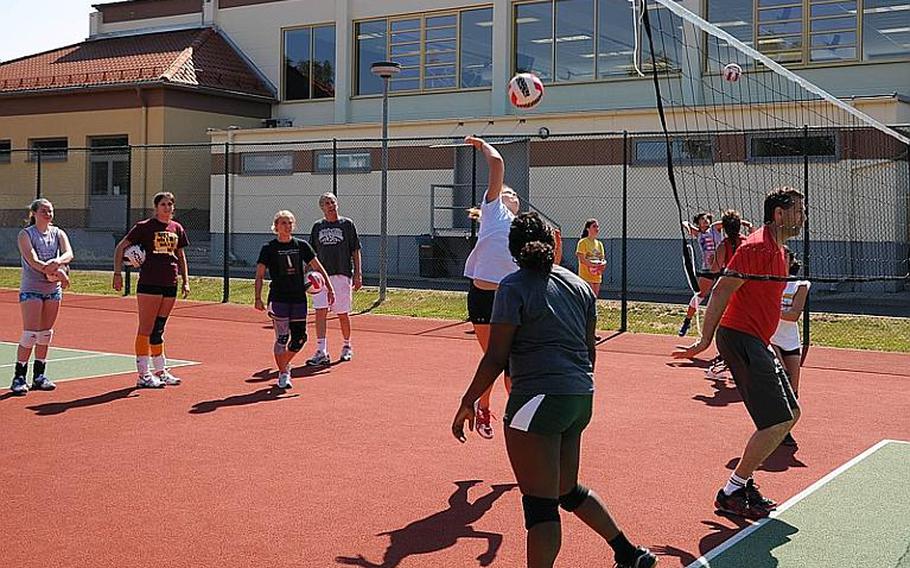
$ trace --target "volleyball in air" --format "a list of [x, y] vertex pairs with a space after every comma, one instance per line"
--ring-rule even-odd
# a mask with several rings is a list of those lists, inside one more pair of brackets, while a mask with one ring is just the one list
[[509, 99], [512, 105], [518, 108], [526, 109], [531, 108], [539, 104], [542, 99], [544, 92], [544, 87], [542, 81], [535, 75], [531, 73], [518, 73], [509, 81]]
[[123, 253], [124, 257], [123, 260], [129, 264], [132, 268], [139, 268], [143, 264], [146, 257], [146, 254], [143, 248], [137, 243], [126, 248]]
[[321, 292], [325, 286], [325, 281], [321, 273], [314, 271], [310, 271], [305, 274], [305, 280], [307, 287], [306, 289], [307, 293], [315, 295]]
[[724, 66], [722, 73], [723, 78], [729, 82], [737, 82], [742, 74], [742, 69], [739, 64], [733, 63], [729, 63]]

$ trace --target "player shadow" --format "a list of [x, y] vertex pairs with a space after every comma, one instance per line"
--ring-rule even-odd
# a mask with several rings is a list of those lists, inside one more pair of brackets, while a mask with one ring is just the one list
[[17, 394], [10, 391], [8, 391], [0, 395], [0, 401], [6, 400], [12, 398], [22, 398], [22, 396]]
[[216, 411], [221, 408], [235, 406], [242, 406], [252, 404], [282, 400], [298, 397], [298, 394], [286, 395], [286, 389], [281, 389], [276, 386], [271, 386], [254, 392], [240, 395], [235, 395], [220, 399], [198, 402], [189, 411], [190, 414], [202, 414]]
[[448, 498], [448, 508], [413, 522], [401, 528], [377, 534], [376, 536], [389, 536], [390, 541], [385, 552], [381, 563], [375, 563], [368, 560], [362, 555], [351, 557], [339, 556], [335, 559], [337, 563], [370, 568], [395, 568], [405, 559], [411, 556], [433, 553], [455, 546], [458, 540], [466, 538], [487, 540], [487, 550], [475, 558], [480, 566], [489, 566], [495, 559], [503, 539], [502, 534], [477, 530], [471, 525], [483, 517], [492, 507], [495, 501], [507, 492], [517, 487], [515, 483], [491, 485], [491, 491], [469, 503], [468, 498], [468, 489], [482, 482], [478, 480], [465, 480], [454, 482], [457, 488]]
[[117, 400], [131, 398], [135, 398], [139, 396], [135, 391], [139, 389], [135, 386], [128, 387], [89, 397], [67, 401], [57, 402], [52, 402], [26, 407], [30, 410], [33, 410], [37, 416], [48, 416], [61, 414], [69, 410], [111, 403]]
[[[291, 378], [306, 378], [325, 374], [333, 367], [344, 362], [337, 360], [328, 365], [312, 366], [302, 365], [291, 368]], [[271, 381], [277, 381], [278, 375], [278, 371], [271, 368], [267, 368], [256, 372], [249, 378], [244, 381], [250, 384], [261, 383]]]
[[[710, 559], [712, 566], [747, 566], [751, 568], [776, 568], [780, 562], [771, 554], [774, 549], [791, 542], [790, 536], [798, 532], [796, 527], [777, 519], [769, 519], [753, 532], [728, 550]], [[724, 518], [734, 523], [734, 528], [713, 520], [701, 521], [713, 531], [700, 540], [697, 554], [692, 552], [668, 545], [650, 547], [658, 555], [678, 558], [681, 566], [688, 566], [735, 535], [741, 530], [751, 525], [751, 522], [741, 518], [724, 516]]]
[[[805, 463], [799, 460], [795, 455], [797, 449], [789, 446], [780, 445], [758, 468], [757, 470], [771, 472], [782, 472], [786, 471], [792, 467], [803, 468], [808, 467]], [[740, 461], [740, 457], [735, 457], [726, 464], [727, 469], [734, 471]]]
[[599, 335], [599, 334], [595, 336], [595, 344], [598, 345], [604, 344], [609, 341], [624, 335], [625, 332], [617, 330], [608, 335]]
[[666, 366], [674, 368], [692, 368], [707, 369], [711, 367], [711, 360], [707, 359], [696, 358], [692, 359], [675, 360], [666, 362]]
[[742, 402], [742, 399], [737, 389], [730, 380], [723, 378], [710, 378], [706, 377], [706, 380], [710, 381], [714, 392], [710, 395], [700, 394], [692, 397], [693, 400], [699, 401], [708, 406], [715, 407], [724, 407], [734, 403]]

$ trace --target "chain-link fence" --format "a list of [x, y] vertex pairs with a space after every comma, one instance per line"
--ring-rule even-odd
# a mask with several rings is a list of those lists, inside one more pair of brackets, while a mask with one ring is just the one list
[[[353, 219], [361, 240], [367, 304], [377, 299], [381, 282], [396, 288], [466, 291], [468, 285], [461, 273], [479, 228], [466, 211], [481, 202], [488, 180], [484, 156], [455, 137], [388, 139], [388, 168], [383, 189], [382, 140], [369, 139], [146, 146], [127, 146], [119, 139], [94, 141], [88, 149], [47, 144], [0, 153], [0, 231], [3, 235], [0, 257], [5, 265], [18, 265], [15, 236], [26, 216], [25, 205], [38, 196], [54, 202], [57, 224], [67, 230], [77, 255], [76, 268], [108, 269], [116, 242], [134, 222], [152, 215], [152, 195], [167, 190], [177, 195], [177, 219], [186, 227], [191, 244], [187, 254], [191, 275], [221, 277], [224, 301], [230, 297], [230, 278], [252, 278], [260, 246], [271, 238], [270, 228], [274, 212], [287, 208], [297, 215], [297, 236], [309, 238], [312, 224], [322, 218], [318, 197], [327, 191], [337, 195], [340, 215]], [[563, 266], [577, 270], [576, 248], [586, 219], [598, 219], [607, 262], [599, 297], [620, 302], [606, 326], [626, 330], [639, 312], [629, 308], [629, 301], [686, 302], [690, 295], [682, 263], [677, 212], [664, 163], [656, 151], [664, 143], [660, 134], [616, 132], [535, 137], [510, 134], [485, 137], [499, 149], [506, 162], [505, 182], [517, 192], [524, 209], [536, 210], [563, 233]], [[908, 224], [910, 161], [905, 153], [896, 161], [890, 156], [889, 175], [895, 185], [887, 217], [895, 227], [870, 227], [854, 232], [858, 250], [869, 231], [895, 234], [899, 259], [907, 259], [910, 239]], [[851, 288], [813, 287], [813, 309], [825, 309], [840, 302], [857, 312], [865, 310]], [[862, 302], [884, 304], [907, 305], [905, 281], [861, 296]], [[907, 270], [907, 263], [898, 262], [895, 271]], [[750, 210], [756, 204], [730, 204]]]

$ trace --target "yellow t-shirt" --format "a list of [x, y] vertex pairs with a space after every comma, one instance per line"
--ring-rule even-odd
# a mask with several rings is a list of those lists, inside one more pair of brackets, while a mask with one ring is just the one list
[[[598, 240], [592, 240], [588, 238], [581, 238], [578, 243], [576, 253], [582, 254], [587, 260], [592, 261], [598, 260], [605, 261], [605, 250], [603, 244]], [[587, 282], [598, 283], [602, 282], [602, 273], [593, 273], [583, 264], [579, 263], [579, 276]]]

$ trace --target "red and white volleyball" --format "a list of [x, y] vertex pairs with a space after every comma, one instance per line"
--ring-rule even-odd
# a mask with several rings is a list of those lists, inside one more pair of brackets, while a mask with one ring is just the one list
[[321, 292], [325, 285], [325, 281], [321, 273], [314, 271], [310, 271], [305, 274], [305, 279], [308, 286], [306, 290], [308, 294], [317, 294]]
[[535, 75], [531, 73], [518, 73], [509, 81], [509, 99], [512, 105], [516, 107], [526, 109], [531, 108], [539, 104], [542, 99], [544, 92], [544, 87], [542, 81]]
[[729, 82], [737, 82], [742, 74], [742, 68], [738, 64], [734, 63], [729, 63], [724, 66], [722, 73], [724, 79]]

